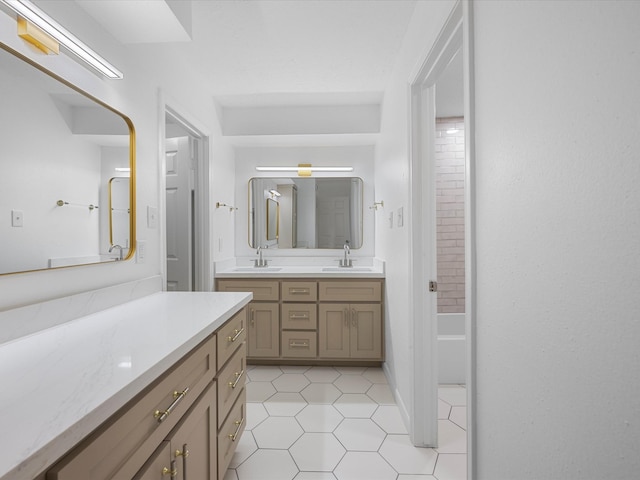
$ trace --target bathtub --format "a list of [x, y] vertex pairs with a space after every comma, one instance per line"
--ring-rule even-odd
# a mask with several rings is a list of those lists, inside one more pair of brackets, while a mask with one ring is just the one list
[[438, 382], [441, 384], [465, 384], [466, 345], [465, 328], [465, 314], [437, 314], [438, 326]]

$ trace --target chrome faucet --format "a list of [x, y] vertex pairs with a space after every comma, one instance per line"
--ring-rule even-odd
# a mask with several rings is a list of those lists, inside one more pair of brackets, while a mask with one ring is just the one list
[[258, 259], [254, 260], [254, 267], [267, 267], [268, 265], [268, 260], [264, 259], [263, 258], [262, 250], [269, 247], [265, 246], [259, 246], [256, 253], [259, 257]]
[[119, 256], [118, 260], [123, 260], [123, 247], [121, 246], [116, 244], [111, 246], [108, 251], [110, 254], [115, 248], [119, 249]]
[[349, 240], [346, 240], [344, 246], [343, 245], [344, 255], [344, 259], [340, 260], [340, 267], [353, 267], [352, 260], [347, 256], [350, 255], [350, 251]]

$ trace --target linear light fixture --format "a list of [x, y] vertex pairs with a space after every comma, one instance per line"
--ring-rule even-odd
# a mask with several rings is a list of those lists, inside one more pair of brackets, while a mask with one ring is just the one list
[[123, 79], [123, 74], [121, 72], [54, 20], [31, 2], [27, 0], [0, 0], [19, 15], [39, 28], [77, 56], [107, 77], [114, 79]]
[[353, 167], [329, 166], [322, 167], [318, 167], [308, 166], [304, 164], [301, 164], [297, 166], [259, 166], [255, 167], [256, 171], [271, 172], [297, 172], [301, 171], [322, 172], [349, 172], [353, 171]]

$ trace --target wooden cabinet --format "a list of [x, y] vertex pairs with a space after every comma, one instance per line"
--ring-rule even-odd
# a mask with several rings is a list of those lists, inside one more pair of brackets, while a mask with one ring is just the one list
[[347, 304], [331, 303], [319, 305], [319, 355], [324, 358], [347, 359], [382, 359], [382, 320], [380, 304]]
[[[242, 309], [197, 347], [110, 418], [99, 428], [47, 471], [46, 480], [75, 480], [80, 479], [103, 480], [116, 478], [141, 480], [167, 478], [209, 480], [220, 478], [219, 471], [226, 470], [236, 442], [226, 448], [224, 455], [219, 451], [218, 442], [225, 423], [234, 409], [245, 408], [238, 403], [245, 401], [244, 388], [244, 377], [246, 358], [246, 333], [247, 311]], [[242, 432], [238, 430], [237, 440]]]
[[288, 278], [284, 279], [221, 279], [217, 281], [217, 289], [223, 291], [253, 291], [255, 300], [249, 305], [248, 334], [248, 359], [256, 363], [301, 363], [305, 364], [360, 363], [378, 364], [384, 360], [383, 336], [383, 279], [347, 279], [342, 277], [317, 280]]

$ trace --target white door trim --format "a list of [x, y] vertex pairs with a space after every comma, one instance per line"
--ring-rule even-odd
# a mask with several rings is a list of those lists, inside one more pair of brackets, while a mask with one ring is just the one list
[[412, 441], [416, 446], [437, 447], [438, 421], [437, 409], [438, 405], [437, 324], [437, 298], [435, 293], [429, 293], [429, 280], [436, 280], [437, 264], [435, 238], [435, 138], [435, 83], [457, 51], [463, 47], [463, 2], [458, 1], [431, 49], [410, 79], [410, 183], [412, 203], [411, 210], [410, 262], [413, 359], [413, 393], [410, 432]]
[[211, 211], [209, 197], [211, 178], [211, 155], [210, 140], [211, 136], [206, 127], [187, 112], [183, 111], [180, 107], [161, 90], [159, 90], [159, 157], [160, 161], [159, 170], [159, 180], [160, 188], [158, 202], [160, 215], [159, 220], [161, 247], [161, 273], [163, 280], [163, 285], [166, 285], [167, 276], [166, 267], [166, 220], [165, 216], [166, 206], [165, 192], [166, 188], [166, 149], [164, 140], [166, 136], [165, 113], [169, 113], [175, 118], [194, 136], [199, 138], [200, 150], [198, 156], [196, 187], [196, 204], [200, 206], [196, 220], [195, 243], [195, 252], [197, 259], [195, 277], [195, 291], [213, 291], [213, 266], [211, 250], [210, 219]]

